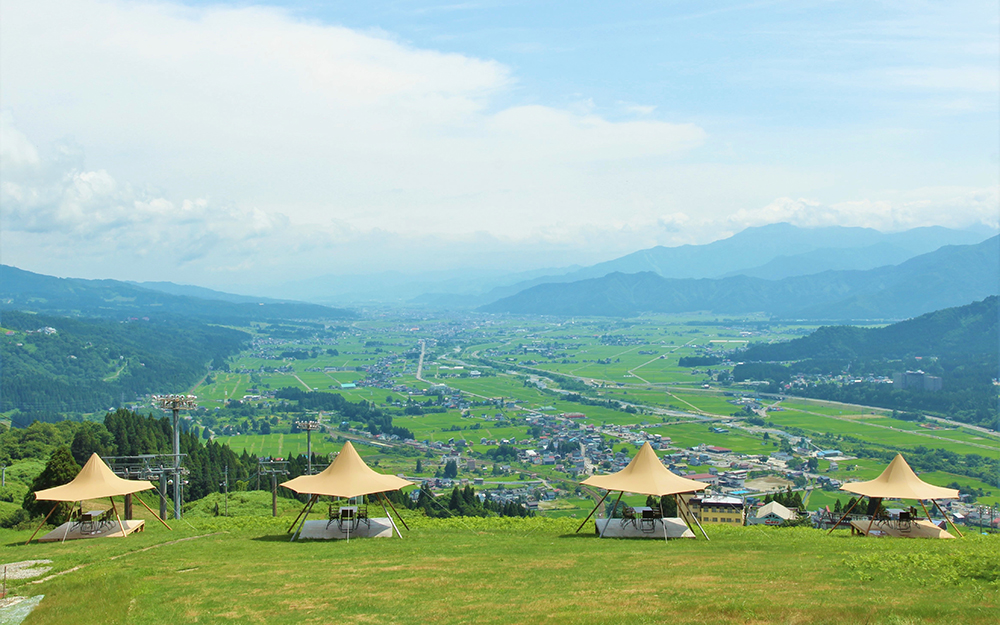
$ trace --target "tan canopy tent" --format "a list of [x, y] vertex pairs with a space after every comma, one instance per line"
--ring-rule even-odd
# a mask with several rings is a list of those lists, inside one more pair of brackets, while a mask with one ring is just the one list
[[[919, 500], [930, 521], [930, 516], [922, 500], [931, 500], [946, 519], [951, 521], [937, 503], [936, 499], [958, 499], [959, 493], [958, 489], [945, 488], [926, 483], [916, 475], [900, 453], [890, 463], [877, 478], [867, 481], [846, 483], [839, 489], [867, 497], [873, 501], [880, 501], [885, 498]], [[859, 498], [830, 531], [836, 528], [850, 513], [861, 499]], [[952, 522], [952, 526], [961, 534]]]
[[[394, 505], [381, 493], [398, 490], [415, 483], [396, 476], [381, 474], [368, 467], [349, 440], [328, 468], [318, 474], [310, 476], [301, 476], [280, 484], [300, 494], [310, 494], [311, 498], [288, 531], [291, 532], [301, 517], [302, 521], [299, 532], [317, 498], [322, 495], [347, 498], [376, 494], [380, 497], [384, 509], [387, 502], [395, 511]], [[400, 515], [400, 521], [408, 528]]]
[[[647, 441], [629, 464], [619, 472], [608, 475], [592, 476], [580, 483], [584, 485], [599, 487], [608, 491], [577, 529], [577, 533], [605, 500], [611, 491], [620, 491], [619, 496], [615, 503], [615, 510], [624, 492], [658, 496], [674, 496], [679, 506], [687, 504], [676, 496], [682, 493], [691, 493], [706, 489], [706, 483], [681, 477], [673, 473], [663, 465]], [[693, 515], [688, 515], [696, 521], [707, 539], [707, 534]]]
[[[148, 480], [129, 480], [117, 477], [95, 452], [90, 458], [75, 478], [66, 484], [34, 492], [37, 500], [61, 502], [74, 502], [100, 499], [108, 496], [123, 533], [125, 532], [113, 500], [113, 496], [123, 496], [155, 488]], [[159, 520], [163, 522], [140, 498], [140, 503], [144, 506]], [[55, 504], [43, 521], [43, 526], [55, 509]]]

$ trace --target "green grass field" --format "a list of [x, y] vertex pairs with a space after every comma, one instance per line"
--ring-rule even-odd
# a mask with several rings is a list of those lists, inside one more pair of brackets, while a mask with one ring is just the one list
[[70, 614], [94, 623], [299, 623], [358, 622], [403, 623], [801, 623], [842, 624], [995, 623], [1000, 607], [1000, 537], [971, 536], [955, 541], [935, 541], [850, 538], [845, 531], [829, 536], [816, 530], [710, 526], [711, 540], [599, 540], [590, 526], [579, 534], [572, 533], [578, 522], [570, 519], [427, 519], [409, 516], [412, 529], [398, 539], [289, 543], [285, 532], [291, 516], [277, 518], [191, 518], [170, 532], [156, 525], [130, 538], [23, 545], [28, 533], [1, 529], [3, 562], [51, 558], [54, 575], [39, 583], [9, 582], [10, 594], [45, 596], [24, 625], [65, 622]]

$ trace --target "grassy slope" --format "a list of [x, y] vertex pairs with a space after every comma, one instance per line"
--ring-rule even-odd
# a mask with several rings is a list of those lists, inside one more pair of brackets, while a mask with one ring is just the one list
[[[305, 623], [338, 620], [373, 622], [475, 622], [632, 623], [636, 622], [711, 623], [994, 623], [1000, 610], [1000, 550], [997, 537], [974, 536], [954, 541], [856, 539], [809, 530], [711, 527], [712, 541], [597, 540], [591, 533], [573, 534], [574, 521], [539, 519], [518, 522], [414, 519], [404, 539], [288, 544], [284, 533], [289, 518], [193, 519], [170, 532], [157, 525], [127, 539], [22, 546], [26, 532], [0, 531], [4, 562], [51, 557], [57, 573], [81, 564], [85, 567], [39, 584], [18, 583], [15, 593], [47, 595], [25, 624], [58, 622], [68, 614], [86, 614], [88, 622], [116, 623], [231, 622]], [[201, 537], [171, 544], [166, 542], [189, 537]], [[979, 571], [980, 579], [962, 576]]]

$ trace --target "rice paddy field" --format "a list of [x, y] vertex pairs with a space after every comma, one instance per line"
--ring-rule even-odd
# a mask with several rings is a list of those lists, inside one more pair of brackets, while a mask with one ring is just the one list
[[364, 622], [395, 623], [720, 623], [901, 624], [933, 623], [994, 624], [1000, 616], [1000, 537], [971, 535], [951, 541], [861, 538], [797, 528], [710, 526], [710, 540], [597, 539], [591, 524], [577, 535], [574, 519], [428, 519], [410, 514], [403, 538], [289, 543], [286, 532], [293, 510], [281, 517], [189, 518], [170, 531], [158, 525], [124, 539], [99, 539], [24, 545], [28, 533], [0, 529], [0, 561], [51, 560], [51, 570], [34, 578], [8, 581], [9, 595], [45, 595], [24, 625], [65, 622], [68, 616], [91, 623], [297, 623]]
[[[758, 319], [719, 319], [703, 315], [646, 317], [630, 320], [585, 319], [571, 320], [509, 319], [488, 321], [427, 318], [410, 320], [368, 319], [356, 322], [336, 339], [310, 343], [299, 340], [275, 341], [234, 361], [231, 372], [217, 372], [194, 389], [202, 406], [210, 407], [266, 389], [286, 387], [339, 393], [350, 401], [366, 400], [394, 413], [394, 424], [409, 429], [417, 440], [439, 443], [463, 439], [473, 452], [485, 452], [492, 446], [481, 442], [516, 438], [519, 446], [537, 447], [524, 416], [532, 414], [584, 413], [582, 422], [602, 428], [628, 426], [669, 437], [674, 448], [716, 445], [744, 454], [770, 454], [780, 445], [773, 430], [788, 430], [812, 438], [825, 435], [851, 437], [906, 452], [920, 447], [993, 457], [1000, 457], [1000, 438], [963, 428], [893, 419], [888, 410], [792, 397], [760, 397], [772, 434], [769, 441], [745, 428], [731, 415], [743, 413], [739, 397], [755, 397], [754, 388], [721, 387], [706, 374], [712, 366], [680, 367], [681, 357], [710, 355], [750, 343], [787, 340], [810, 332], [813, 326], [769, 325]], [[305, 434], [289, 434], [288, 418], [282, 417], [271, 433], [215, 437], [238, 451], [282, 457], [306, 452]], [[429, 400], [421, 391], [436, 383], [458, 390], [468, 407], [418, 415], [406, 415], [390, 404]], [[821, 460], [820, 472], [841, 480], [871, 479], [883, 469], [881, 464], [864, 458], [846, 461], [834, 472]], [[584, 393], [591, 400], [619, 402], [636, 407], [633, 411], [569, 401], [558, 377], [547, 379], [547, 373], [570, 376], [589, 385]], [[989, 493], [978, 500], [984, 504], [1000, 503], [1000, 488], [970, 477], [944, 472], [932, 474], [931, 481], [942, 485], [953, 482]], [[411, 472], [414, 459], [395, 456], [376, 443], [359, 447], [364, 457], [380, 461], [384, 470]], [[364, 387], [340, 388], [363, 380], [375, 363], [391, 372], [393, 384], [403, 385], [402, 390]], [[313, 451], [323, 456], [340, 448], [337, 431], [313, 436]], [[571, 474], [537, 466], [515, 467], [515, 471], [548, 480], [571, 480]], [[811, 509], [833, 502], [843, 494], [814, 490], [807, 502]], [[426, 351], [421, 381], [415, 375], [422, 340]], [[440, 458], [424, 457], [425, 474], [433, 475]], [[317, 415], [335, 430], [340, 418], [331, 413]], [[442, 334], [460, 337], [455, 343], [436, 344]], [[617, 451], [625, 443], [612, 437], [607, 440]], [[487, 372], [479, 378], [469, 374], [478, 368]], [[539, 379], [546, 389], [537, 388], [531, 381]], [[299, 356], [275, 358], [292, 351]]]

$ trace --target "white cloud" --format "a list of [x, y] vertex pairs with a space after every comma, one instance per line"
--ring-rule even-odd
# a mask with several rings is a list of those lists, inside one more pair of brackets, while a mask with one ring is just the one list
[[[655, 244], [704, 243], [751, 225], [783, 220], [808, 226], [841, 223], [891, 229], [927, 224], [996, 223], [996, 192], [968, 187], [877, 193], [829, 192], [834, 175], [821, 166], [783, 166], [747, 153], [746, 142], [726, 151], [724, 160], [703, 160], [721, 149], [702, 127], [685, 119], [665, 121], [657, 106], [617, 102], [627, 120], [610, 120], [585, 92], [562, 108], [537, 103], [537, 94], [521, 95], [514, 70], [493, 60], [417, 48], [384, 33], [306, 21], [274, 8], [193, 8], [171, 3], [80, 0], [4, 1], [0, 32], [1, 189], [4, 261], [64, 274], [152, 279], [185, 279], [224, 286], [236, 274], [271, 277], [385, 269], [509, 263], [513, 268], [597, 261]], [[913, 87], [940, 86], [945, 95], [981, 78], [973, 69], [958, 77], [900, 69], [892, 80]], [[800, 201], [778, 196], [814, 197], [821, 186], [831, 197]], [[842, 201], [865, 195], [878, 199]]]
[[827, 205], [815, 200], [782, 197], [761, 208], [737, 211], [727, 219], [728, 224], [737, 231], [746, 227], [779, 222], [786, 222], [803, 227], [842, 226], [866, 227], [887, 232], [934, 225], [962, 228], [982, 224], [995, 228], [1000, 227], [999, 218], [1000, 197], [996, 188], [937, 187], [916, 189], [902, 193], [895, 193], [881, 199], [859, 199]]

